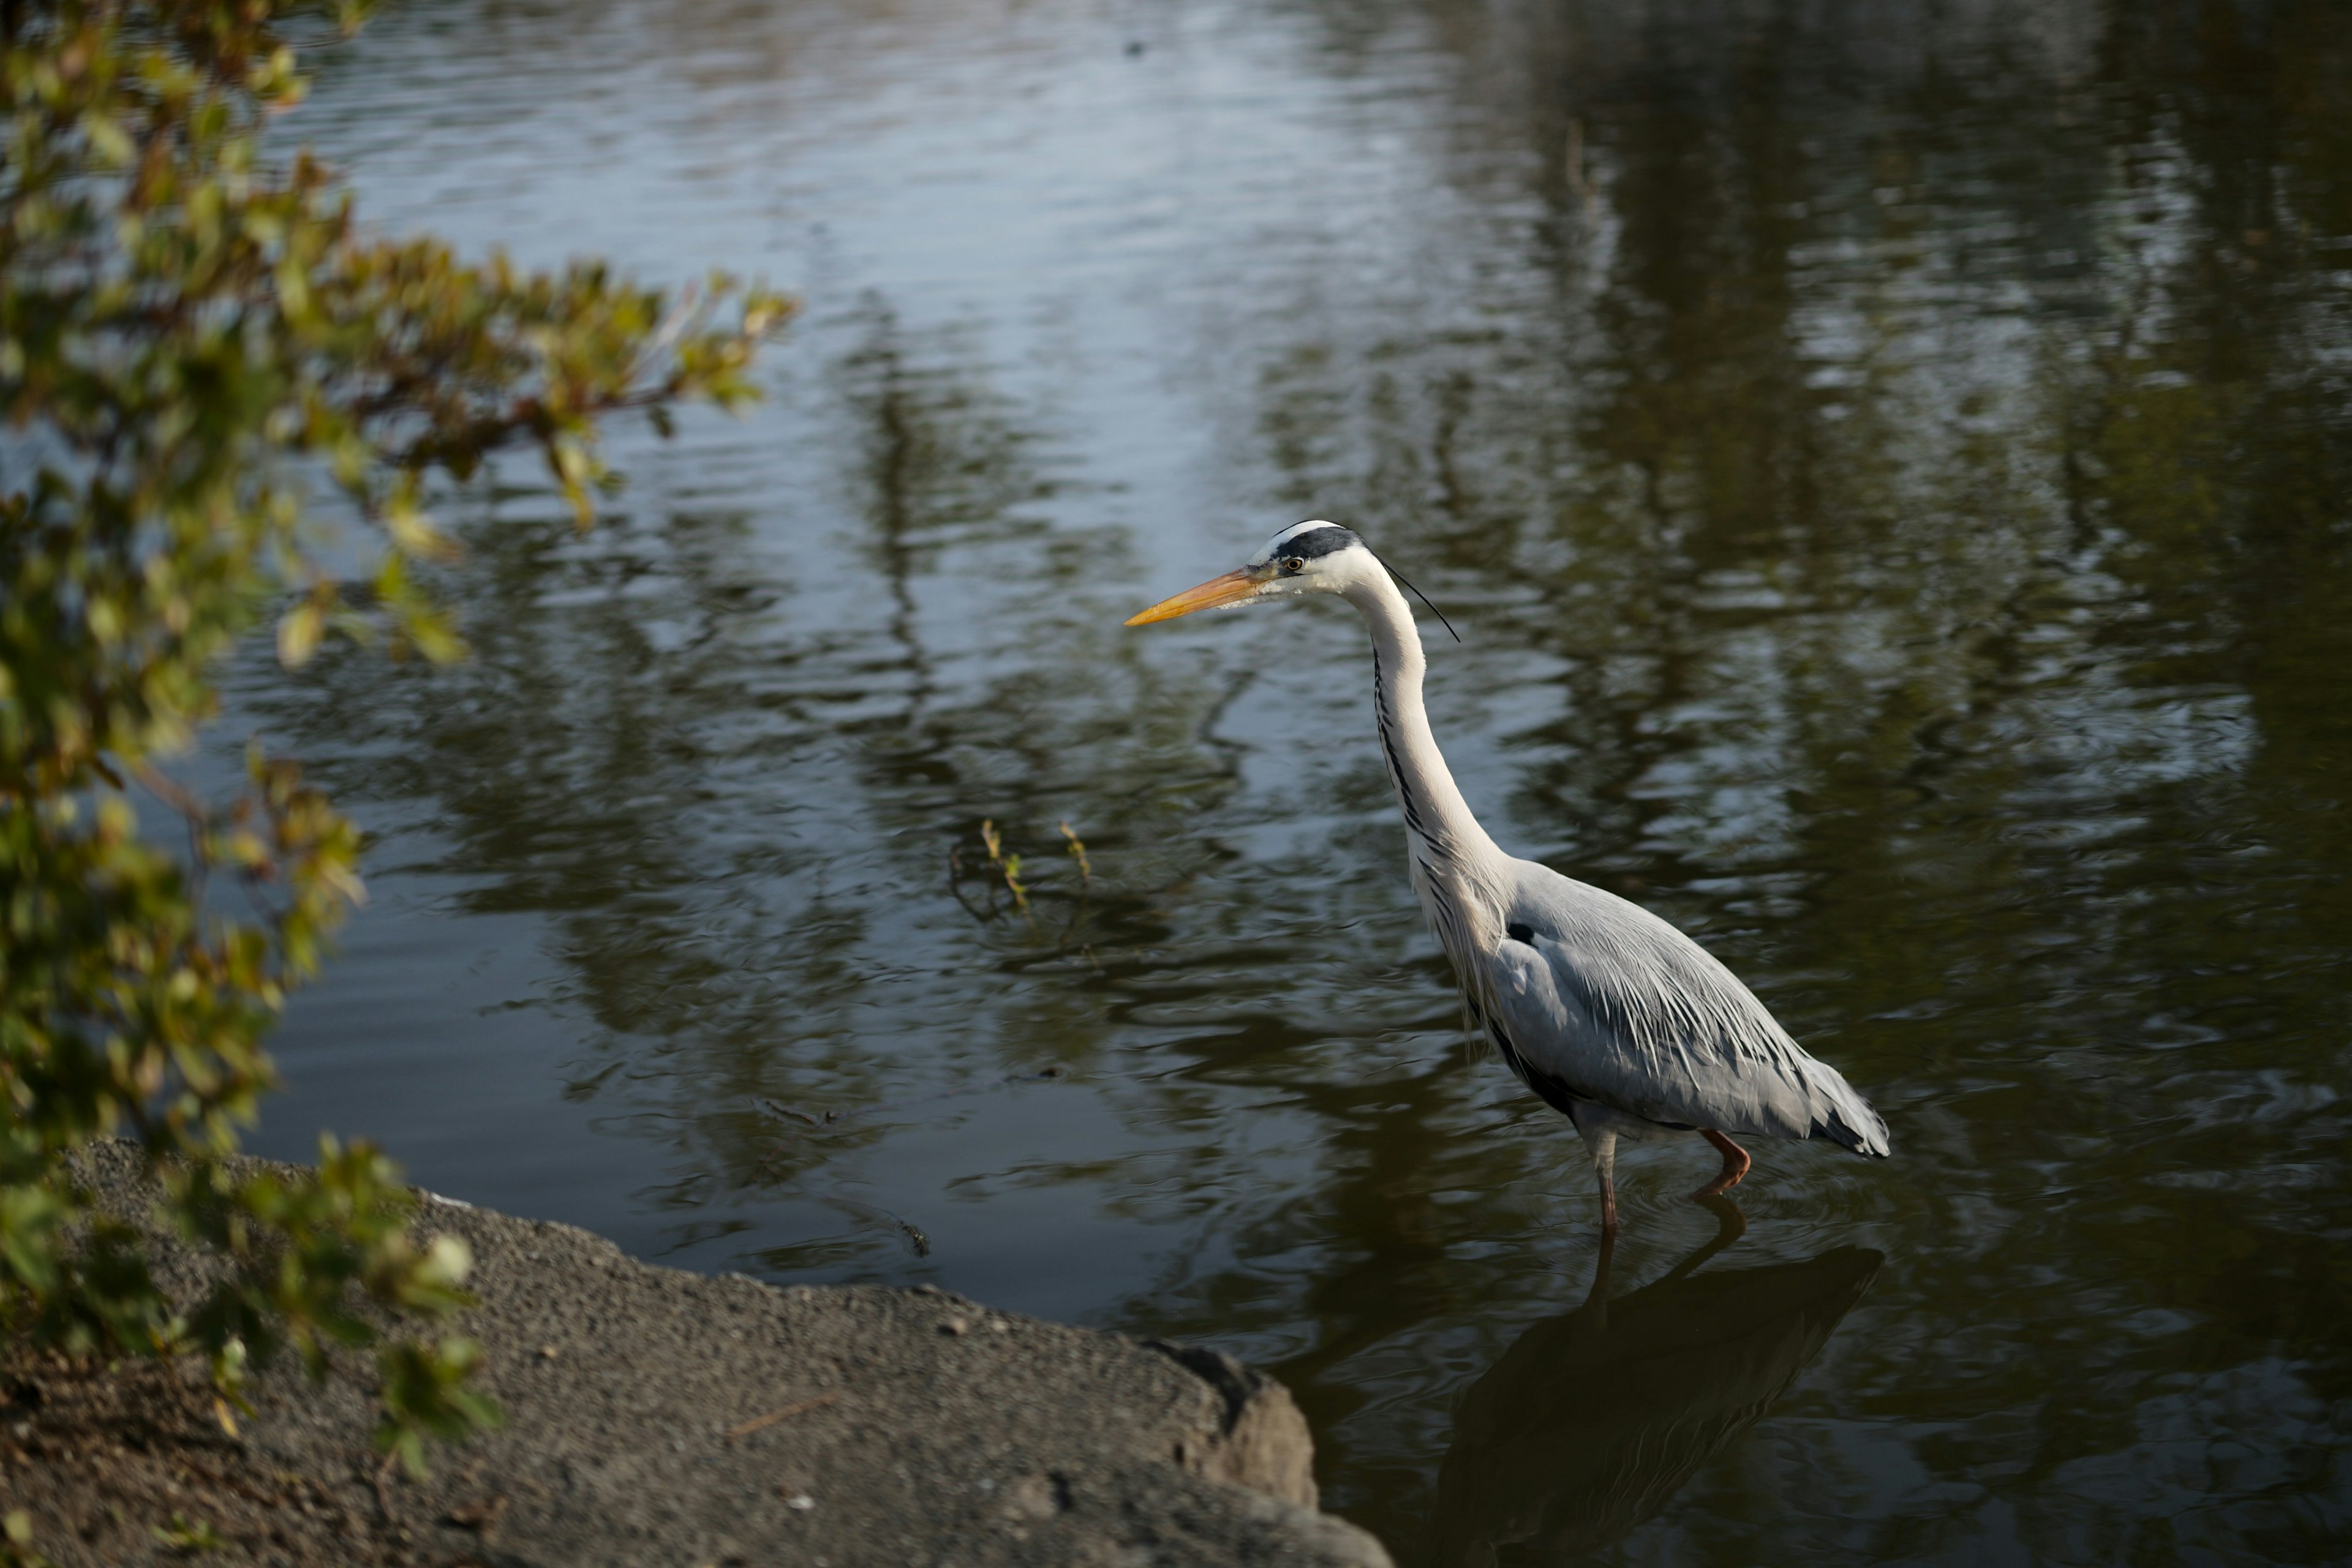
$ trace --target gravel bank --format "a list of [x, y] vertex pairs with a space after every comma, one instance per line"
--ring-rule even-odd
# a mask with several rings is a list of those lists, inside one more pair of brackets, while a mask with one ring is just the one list
[[[10, 1506], [32, 1513], [37, 1548], [62, 1564], [187, 1562], [153, 1531], [205, 1525], [222, 1539], [209, 1562], [485, 1563], [505, 1568], [791, 1563], [829, 1568], [885, 1564], [1307, 1565], [1386, 1568], [1390, 1559], [1370, 1535], [1317, 1510], [1306, 1423], [1282, 1387], [1209, 1349], [1151, 1343], [1018, 1316], [926, 1289], [772, 1287], [646, 1266], [585, 1231], [436, 1201], [423, 1221], [471, 1245], [479, 1304], [459, 1325], [487, 1347], [482, 1384], [506, 1409], [505, 1429], [438, 1455], [427, 1483], [378, 1478], [361, 1379], [311, 1384], [289, 1367], [272, 1372], [235, 1441], [218, 1429], [186, 1381], [139, 1368], [92, 1377], [16, 1359], [0, 1426], [0, 1474]], [[135, 1155], [113, 1144], [91, 1152], [88, 1178], [120, 1213], [144, 1211]], [[202, 1261], [166, 1242], [167, 1279], [193, 1287]]]

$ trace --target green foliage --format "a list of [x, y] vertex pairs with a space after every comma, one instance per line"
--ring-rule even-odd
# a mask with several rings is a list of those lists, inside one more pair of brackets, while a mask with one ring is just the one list
[[[423, 506], [437, 477], [464, 480], [496, 448], [534, 447], [584, 523], [608, 475], [596, 443], [600, 418], [701, 397], [729, 406], [751, 398], [750, 359], [788, 305], [719, 277], [675, 300], [584, 261], [551, 274], [460, 261], [439, 242], [369, 236], [329, 170], [307, 156], [265, 157], [266, 125], [304, 93], [288, 29], [352, 27], [364, 6], [263, 0], [0, 0], [0, 1313], [6, 1328], [76, 1353], [204, 1354], [228, 1401], [245, 1373], [290, 1345], [311, 1369], [376, 1339], [362, 1303], [432, 1316], [465, 1303], [463, 1246], [413, 1238], [414, 1200], [373, 1148], [324, 1142], [315, 1177], [236, 1176], [221, 1163], [273, 1080], [259, 1038], [360, 894], [357, 832], [289, 761], [249, 752], [247, 788], [225, 803], [195, 799], [157, 767], [215, 712], [215, 668], [235, 643], [274, 613], [278, 657], [299, 665], [332, 634], [444, 660], [462, 647], [424, 579], [457, 552]], [[163, 1220], [227, 1265], [205, 1300], [177, 1310], [151, 1279], [136, 1229], [93, 1214], [71, 1176], [71, 1152], [110, 1133], [135, 1138], [164, 1186]], [[477, 1352], [453, 1339], [380, 1351], [385, 1449], [418, 1467], [424, 1436], [455, 1436], [495, 1413], [461, 1385]], [[322, 561], [329, 513], [373, 543], [369, 580], [346, 584]], [[139, 832], [134, 788], [181, 823], [184, 847]]]
[[33, 1548], [34, 1533], [30, 1515], [26, 1510], [11, 1510], [0, 1521], [0, 1568], [55, 1568], [51, 1562]]
[[383, 1415], [375, 1433], [376, 1447], [402, 1463], [411, 1475], [421, 1477], [425, 1470], [423, 1439], [427, 1436], [453, 1441], [475, 1427], [498, 1425], [501, 1415], [493, 1403], [463, 1386], [480, 1358], [480, 1347], [471, 1340], [451, 1337], [434, 1344], [405, 1342], [386, 1345], [378, 1355]]

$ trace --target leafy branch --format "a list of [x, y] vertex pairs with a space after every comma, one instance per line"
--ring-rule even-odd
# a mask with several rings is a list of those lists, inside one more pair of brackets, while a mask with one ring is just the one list
[[[584, 528], [613, 479], [598, 446], [603, 421], [640, 411], [664, 430], [679, 403], [745, 404], [754, 352], [790, 315], [787, 300], [721, 276], [672, 296], [583, 260], [551, 272], [460, 258], [439, 240], [371, 236], [331, 169], [304, 153], [273, 159], [268, 132], [305, 94], [291, 29], [353, 28], [367, 6], [282, 0], [0, 0], [0, 1326], [73, 1353], [204, 1355], [231, 1426], [247, 1373], [288, 1349], [322, 1374], [334, 1349], [376, 1345], [386, 1454], [420, 1468], [426, 1436], [452, 1437], [496, 1415], [463, 1384], [478, 1352], [463, 1339], [379, 1344], [378, 1313], [440, 1316], [465, 1304], [463, 1246], [415, 1235], [415, 1200], [369, 1144], [323, 1140], [316, 1173], [237, 1176], [223, 1162], [276, 1078], [260, 1039], [361, 894], [358, 831], [290, 761], [250, 751], [244, 788], [224, 803], [196, 799], [161, 766], [216, 714], [215, 672], [236, 641], [274, 618], [278, 657], [298, 666], [337, 634], [436, 660], [460, 656], [460, 636], [427, 583], [459, 552], [425, 510], [435, 484], [468, 479], [495, 450], [534, 448]], [[175, 1308], [152, 1279], [138, 1229], [98, 1215], [71, 1175], [74, 1151], [117, 1133], [135, 1138], [163, 1193], [160, 1218], [227, 1264], [202, 1300]], [[347, 584], [321, 558], [321, 501], [331, 497], [375, 547], [367, 583]], [[183, 823], [184, 854], [139, 831], [133, 785]]]

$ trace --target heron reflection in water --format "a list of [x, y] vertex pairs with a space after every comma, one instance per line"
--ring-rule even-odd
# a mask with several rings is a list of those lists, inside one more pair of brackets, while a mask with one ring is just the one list
[[1696, 1268], [1744, 1232], [1744, 1221], [1727, 1198], [1703, 1199], [1718, 1215], [1718, 1236], [1657, 1281], [1613, 1300], [1609, 1298], [1611, 1246], [1604, 1239], [1595, 1280], [1581, 1308], [1531, 1327], [1466, 1393], [1458, 1407], [1454, 1439], [1440, 1468], [1434, 1532], [1445, 1568], [1488, 1568], [1507, 1547], [1513, 1563], [1562, 1564], [1607, 1549], [1662, 1510], [1701, 1465], [1762, 1416], [1815, 1356], [1865, 1291], [1885, 1259], [1878, 1251], [1840, 1247], [1803, 1262], [1696, 1274]]
[[[1386, 567], [1351, 530], [1316, 519], [1287, 527], [1246, 564], [1138, 613], [1126, 624], [1139, 626], [1216, 607], [1329, 594], [1360, 612], [1373, 638], [1375, 713], [1381, 743], [1408, 833], [1410, 877], [1425, 915], [1453, 964], [1469, 1011], [1524, 1083], [1573, 1123], [1597, 1167], [1605, 1234], [1618, 1229], [1612, 1170], [1618, 1141], [1697, 1132], [1723, 1157], [1720, 1173], [1694, 1195], [1717, 1196], [1743, 1178], [1752, 1161], [1731, 1135], [1828, 1141], [1862, 1155], [1884, 1159], [1890, 1152], [1885, 1123], [1837, 1070], [1806, 1054], [1738, 979], [1689, 936], [1634, 903], [1500, 850], [1470, 812], [1434, 741], [1423, 700], [1425, 654], [1409, 606]], [[1310, 677], [1287, 682], [1293, 702], [1322, 701], [1325, 683]]]

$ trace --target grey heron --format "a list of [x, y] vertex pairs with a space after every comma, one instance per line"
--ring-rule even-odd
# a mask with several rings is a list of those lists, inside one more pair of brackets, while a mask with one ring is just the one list
[[1501, 851], [1472, 815], [1434, 741], [1423, 700], [1425, 657], [1413, 616], [1387, 568], [1350, 529], [1313, 519], [1286, 528], [1244, 565], [1153, 605], [1126, 622], [1136, 626], [1212, 608], [1328, 594], [1346, 599], [1368, 624], [1373, 649], [1375, 713], [1381, 745], [1407, 829], [1410, 879], [1427, 919], [1454, 968], [1470, 1012], [1520, 1080], [1572, 1122], [1597, 1168], [1605, 1234], [1618, 1229], [1613, 1176], [1618, 1142], [1696, 1132], [1722, 1155], [1721, 1172], [1695, 1196], [1716, 1196], [1738, 1184], [1752, 1163], [1733, 1136], [1828, 1140], [1865, 1157], [1885, 1158], [1890, 1150], [1885, 1121], [1835, 1069], [1808, 1055], [1736, 976], [1696, 942], [1655, 914], [1612, 893]]

